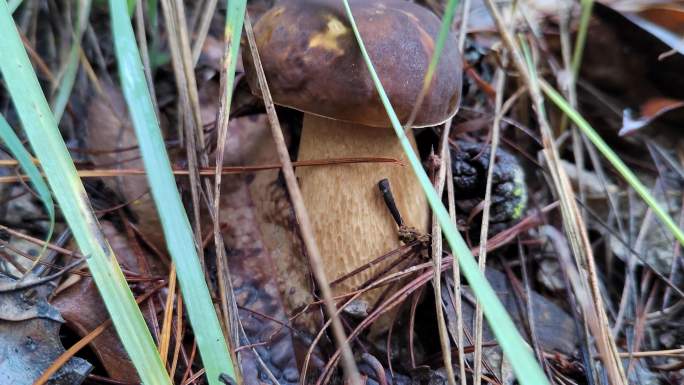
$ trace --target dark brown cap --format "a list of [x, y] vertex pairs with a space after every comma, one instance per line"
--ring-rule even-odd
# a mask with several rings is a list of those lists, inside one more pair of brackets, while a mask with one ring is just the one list
[[[340, 0], [285, 0], [279, 2], [259, 19], [254, 28], [258, 48], [271, 93], [275, 103], [308, 113], [370, 126], [389, 127], [390, 123], [366, 66]], [[406, 123], [420, 91], [433, 51], [441, 22], [432, 12], [418, 5], [402, 0], [349, 0], [350, 5], [363, 40], [389, 98], [401, 122]], [[427, 126], [439, 124], [455, 114], [459, 107], [462, 76], [462, 60], [458, 50], [456, 33], [450, 32], [432, 82], [414, 122], [414, 126]], [[244, 57], [248, 80], [253, 91], [258, 92], [258, 84], [250, 54]]]

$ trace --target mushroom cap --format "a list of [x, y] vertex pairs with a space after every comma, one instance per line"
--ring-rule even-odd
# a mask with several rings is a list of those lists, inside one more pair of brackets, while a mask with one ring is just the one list
[[[340, 0], [282, 0], [262, 16], [254, 27], [256, 43], [272, 97], [276, 104], [332, 119], [379, 127], [389, 127], [391, 124], [377, 92], [343, 8]], [[423, 80], [431, 59], [441, 22], [431, 11], [404, 0], [350, 0], [350, 5], [362, 38], [384, 88], [401, 122], [406, 123], [423, 85]], [[460, 102], [462, 75], [462, 62], [455, 33], [451, 32], [448, 36], [440, 61], [413, 125], [417, 127], [438, 125], [457, 113]], [[248, 83], [257, 95], [260, 91], [251, 55], [244, 55]]]

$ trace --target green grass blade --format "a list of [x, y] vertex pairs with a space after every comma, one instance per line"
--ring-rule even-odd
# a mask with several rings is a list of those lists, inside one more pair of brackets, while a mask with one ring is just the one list
[[223, 41], [229, 42], [229, 46], [224, 54], [224, 59], [222, 65], [225, 66], [225, 99], [221, 105], [223, 109], [222, 114], [228, 120], [232, 100], [234, 83], [240, 45], [240, 38], [245, 16], [247, 0], [226, 0], [226, 20], [224, 32], [225, 36]]
[[580, 69], [588, 30], [589, 22], [591, 17], [594, 1], [592, 0], [581, 0], [581, 9], [582, 7], [579, 26], [574, 49], [571, 66], [574, 78], [576, 81]]
[[102, 232], [90, 205], [85, 191], [64, 143], [21, 41], [7, 4], [6, 0], [0, 0], [0, 68], [5, 82], [34, 152], [38, 157], [55, 197], [81, 251], [85, 255], [88, 266], [122, 342], [145, 385], [169, 385], [170, 381], [161, 361], [150, 333], [112, 251]]
[[[50, 223], [48, 233], [45, 238], [48, 242], [51, 238], [53, 233], [55, 222], [55, 208], [51, 193], [45, 181], [38, 168], [34, 163], [30, 154], [25, 148], [2, 114], [0, 114], [0, 138], [7, 146], [10, 152], [27, 175], [48, 214]], [[47, 247], [46, 243], [42, 248], [39, 255], [43, 254]]]
[[429, 85], [433, 77], [442, 54], [448, 35], [449, 35], [459, 1], [457, 0], [450, 0], [446, 6], [440, 29], [433, 54], [425, 77], [425, 83]]
[[[226, 0], [226, 6], [227, 12], [225, 30], [225, 41], [230, 42], [230, 55], [228, 59], [227, 72], [228, 77], [226, 87], [227, 90], [232, 90], [234, 81], [238, 55], [240, 44], [240, 38], [245, 16], [246, 4], [247, 0]], [[232, 91], [227, 93], [228, 101], [226, 105], [229, 111], [230, 105], [230, 99], [232, 96]]]
[[343, 0], [347, 15], [370, 73], [392, 125], [409, 160], [410, 164], [426, 195], [427, 199], [443, 230], [445, 236], [465, 276], [477, 298], [482, 304], [484, 314], [499, 343], [511, 364], [519, 382], [523, 385], [548, 385], [549, 383], [541, 368], [534, 358], [531, 350], [522, 338], [507, 312], [484, 276], [480, 271], [472, 254], [455, 226], [451, 221], [448, 213], [434, 189], [417, 156], [413, 150], [390, 103], [388, 98], [365, 47], [355, 22], [347, 0]]
[[23, 0], [10, 0], [9, 3], [8, 8], [9, 6], [10, 13], [14, 13], [14, 12], [21, 4]]
[[157, 119], [143, 72], [143, 68], [130, 21], [125, 1], [121, 0], [110, 0], [110, 14], [113, 31], [115, 49], [122, 87], [139, 143], [153, 198], [158, 209], [169, 251], [177, 267], [177, 273], [191, 325], [192, 325], [209, 383], [219, 385], [219, 374], [225, 373], [234, 378], [235, 373], [225, 340], [206, 284], [197, 253], [189, 221], [179, 195]]
[[90, 13], [91, 5], [91, 0], [83, 0], [79, 2], [80, 6], [75, 26], [74, 37], [70, 51], [65, 71], [61, 79], [58, 91], [53, 101], [52, 108], [56, 121], [60, 122], [62, 116], [70, 97], [76, 78], [78, 70], [81, 47], [81, 40], [86, 28]]
[[440, 29], [432, 56], [423, 80], [423, 85], [419, 95], [406, 125], [408, 128], [412, 125], [416, 115], [423, 103], [423, 100], [428, 91], [442, 54], [448, 35], [449, 35], [459, 1], [457, 0], [450, 0], [446, 6]]
[[[226, 0], [226, 16], [224, 30], [224, 50], [221, 62], [218, 113], [216, 128], [217, 133], [216, 148], [225, 148], [228, 136], [228, 130], [235, 77], [239, 52], [241, 33], [246, 15], [246, 0]], [[224, 322], [230, 330], [233, 345], [239, 345], [239, 327], [235, 319], [237, 310], [231, 305], [229, 284], [226, 280], [226, 274], [229, 270], [220, 229], [220, 221], [214, 221], [213, 227], [217, 261], [217, 268], [219, 272], [218, 286], [222, 293], [221, 300], [221, 308], [224, 318]], [[214, 165], [215, 169], [213, 205], [215, 212], [220, 213], [221, 190], [222, 178], [221, 169], [224, 164], [224, 151], [217, 151]]]
[[574, 109], [570, 105], [567, 101], [546, 82], [540, 80], [541, 87], [543, 91], [551, 101], [573, 121], [577, 126], [589, 139], [599, 151], [629, 184], [652, 210], [674, 236], [680, 244], [684, 245], [684, 233], [666, 211], [658, 203], [656, 199], [652, 196], [647, 187], [643, 185], [636, 175], [625, 165], [619, 157], [584, 118]]

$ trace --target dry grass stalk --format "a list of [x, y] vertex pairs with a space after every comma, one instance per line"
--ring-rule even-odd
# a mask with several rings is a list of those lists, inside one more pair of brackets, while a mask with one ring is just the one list
[[[505, 113], [502, 109], [504, 90], [506, 77], [504, 70], [498, 69], [496, 76], [496, 84], [495, 117], [492, 128], [492, 135], [490, 159], [487, 171], [487, 175], [480, 236], [480, 244], [478, 256], [478, 263], [480, 270], [484, 273], [486, 265], [487, 251], [487, 241], [490, 215], [491, 201], [492, 179], [494, 169], [496, 161], [496, 151], [499, 145], [501, 116]], [[475, 311], [475, 340], [474, 363], [474, 384], [481, 385], [482, 375], [481, 371], [482, 359], [483, 314], [480, 302], [476, 300]]]
[[265, 77], [257, 49], [249, 14], [248, 12], [245, 17], [245, 28], [250, 48], [267, 112], [272, 133], [277, 149], [288, 192], [290, 196], [296, 216], [298, 220], [299, 228], [309, 259], [311, 269], [323, 297], [326, 310], [331, 320], [333, 335], [338, 346], [341, 350], [346, 378], [350, 385], [361, 385], [360, 375], [340, 319], [332, 296], [332, 292], [324, 271], [319, 250], [315, 240], [312, 226], [294, 172], [289, 154]]
[[[574, 287], [580, 303], [584, 305], [582, 309], [585, 317], [589, 320], [588, 326], [596, 338], [596, 344], [611, 383], [616, 385], [627, 384], [625, 373], [620, 360], [615, 342], [611, 335], [601, 296], [599, 291], [594, 260], [585, 225], [575, 201], [575, 196], [566, 174], [560, 163], [560, 159], [544, 109], [543, 100], [538, 81], [532, 71], [527, 65], [518, 46], [504, 24], [498, 8], [492, 0], [484, 0], [496, 24], [503, 42], [509, 50], [515, 66], [528, 88], [542, 136], [543, 154], [553, 181], [555, 192], [559, 196], [564, 228], [577, 266], [580, 279], [572, 283], [583, 287], [589, 286], [590, 290], [583, 290], [578, 286]], [[582, 301], [581, 295], [589, 295], [591, 299], [591, 304], [587, 301]]]
[[[432, 229], [431, 250], [434, 267], [434, 272], [433, 285], [437, 320], [437, 324], [442, 352], [443, 361], [447, 374], [447, 379], [450, 385], [456, 385], [455, 377], [451, 357], [451, 350], [448, 332], [442, 307], [442, 297], [441, 272], [440, 267], [442, 263], [442, 230], [434, 213], [431, 218], [432, 224]], [[448, 159], [449, 145], [448, 141], [451, 125], [451, 118], [445, 124], [443, 129], [439, 147], [439, 157], [440, 161], [435, 180], [434, 182], [435, 188], [440, 196], [443, 194], [447, 172], [447, 169], [451, 168], [451, 163], [446, 161]]]

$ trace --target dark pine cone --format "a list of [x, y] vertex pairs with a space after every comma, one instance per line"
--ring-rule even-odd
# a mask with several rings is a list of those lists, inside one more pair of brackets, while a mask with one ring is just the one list
[[[525, 183], [524, 172], [516, 157], [499, 146], [497, 149], [495, 166], [493, 171], [492, 190], [492, 203], [490, 211], [490, 219], [492, 225], [510, 222], [519, 219], [525, 210], [527, 201], [527, 187]], [[488, 165], [491, 155], [491, 148], [480, 143], [467, 142], [459, 140], [456, 147], [451, 147], [452, 167], [455, 192], [459, 208], [466, 214], [484, 199]]]

